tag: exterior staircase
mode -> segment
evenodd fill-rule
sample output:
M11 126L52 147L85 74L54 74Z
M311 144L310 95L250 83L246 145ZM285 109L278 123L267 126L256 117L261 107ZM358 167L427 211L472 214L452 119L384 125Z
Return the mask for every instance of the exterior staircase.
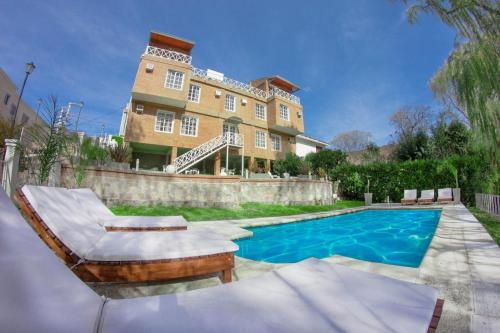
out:
M187 152L179 156L174 160L175 172L180 174L202 160L210 156L221 149L231 147L229 146L243 148L244 142L242 134L227 132L214 138Z

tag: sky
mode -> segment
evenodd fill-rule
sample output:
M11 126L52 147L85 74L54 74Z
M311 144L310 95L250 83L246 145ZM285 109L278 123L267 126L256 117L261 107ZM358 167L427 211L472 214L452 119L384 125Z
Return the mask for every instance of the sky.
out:
M298 93L304 110L305 134L328 142L338 133L353 130L369 131L378 145L389 143L393 132L388 117L401 106L426 105L438 108L428 87L429 80L443 63L453 47L454 32L433 15L422 15L416 25L410 25L406 19L404 6L398 1L383 0L265 1L216 1L172 0L154 1L51 1L0 0L0 65L20 88L24 75L24 63L33 61L36 67L25 88L24 99L35 109L37 99L56 95L61 105L81 101L85 103L79 127L91 134L100 134L103 124L105 133L117 135L123 108L129 99L138 64L152 30L168 33L194 41L193 62L194 67L213 69L242 82L270 75L279 74L303 88Z

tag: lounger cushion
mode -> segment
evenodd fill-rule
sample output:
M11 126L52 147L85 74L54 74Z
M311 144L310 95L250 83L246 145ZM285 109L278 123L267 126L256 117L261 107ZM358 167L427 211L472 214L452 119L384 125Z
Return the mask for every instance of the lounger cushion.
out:
M101 332L313 332L347 331L360 332L371 331L426 332L432 315L438 292L432 287L417 285L312 259L251 279L215 287L178 294L122 300L103 300L75 276L42 242L21 217L4 192L0 190L0 274L0 321L3 332L94 332L98 326ZM103 316L98 320L101 308Z
M414 190L404 190L404 200L416 200L417 198L417 190L413 189Z
M188 224L184 217L180 216L115 216L110 218L104 219L99 220L105 227L138 228L187 228Z
M80 257L84 257L87 252L98 242L100 238L106 234L105 229L94 222L92 218L88 213L87 209L83 209L78 202L74 200L68 190L61 188L25 185L21 190L35 210L54 234L68 247L76 254Z
M426 199L424 200L430 199L434 199L435 194L434 190L422 190L421 193L421 195L419 199Z
M54 254L42 241L22 217L0 187L0 320L0 332L69 332L74 333L94 331L99 310L104 300L78 279Z
M157 228L176 227L187 227L188 225L187 221L181 216L160 216L156 217L128 216L116 216L106 207L92 190L88 188L83 188L81 189L73 189L69 190L75 200L78 201L83 208L90 208L89 213L97 223L104 227L141 228L153 227Z
M209 255L228 252L234 252L238 250L238 245L230 241L225 239L217 233L204 229L198 230L177 231L165 232L109 232L96 243L92 250L88 252L85 258L87 260L102 261L125 261L146 260L175 259Z
M254 278L216 287L192 291L180 294L122 300L109 300L103 313L102 325L103 331L110 332L136 331L149 332L158 332L166 330L173 332L379 332L427 332L437 298L437 291L432 287L408 283L374 274L364 272L314 259L310 259Z
M438 199L452 199L452 189L450 188L447 188L443 189L438 189Z

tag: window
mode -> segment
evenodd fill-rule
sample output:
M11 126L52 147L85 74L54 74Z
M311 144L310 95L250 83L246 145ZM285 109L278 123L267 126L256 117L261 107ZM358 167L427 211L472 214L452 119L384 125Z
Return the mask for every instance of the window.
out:
M179 71L172 70L168 70L166 79L165 83L165 87L168 88L172 89L181 90L183 86L184 73Z
M201 87L196 85L190 84L188 95L188 100L194 102L199 103L200 99L200 95Z
M289 110L287 106L282 104L280 104L280 118L285 120L289 120Z
M21 120L21 124L23 125L27 124L29 120L29 116L28 116L25 114L23 114Z
M266 113L265 106L257 103L255 109L255 115L257 119L266 120Z
M235 112L235 96L230 95L226 95L225 99L225 103L224 107L226 111Z
M281 151L281 136L272 134L271 136L272 142L272 150L275 151Z
M197 136L198 122L198 118L192 116L188 116L184 115L186 116L182 116L181 135L192 136Z
M266 149L266 132L258 131L256 131L256 139L255 144L257 148L261 148Z
M172 133L173 133L174 121L174 113L160 110L157 111L155 126L155 131L161 132Z
M10 98L10 94L7 93L4 97L4 104L7 105L8 105Z

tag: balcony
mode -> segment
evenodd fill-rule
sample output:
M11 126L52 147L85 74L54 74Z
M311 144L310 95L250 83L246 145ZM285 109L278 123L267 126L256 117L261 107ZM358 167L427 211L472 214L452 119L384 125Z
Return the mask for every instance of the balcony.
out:
M222 80L217 79L212 77L207 74L207 70L200 69L192 66L192 76L206 81L212 81L220 83L232 89L240 90L258 97L267 99L268 100L278 96L294 103L300 105L300 98L274 86L271 86L271 90L268 92L252 86L246 83L241 82L224 76Z
M179 62L186 64L191 64L192 58L191 56L183 53L178 52L171 50L160 48L148 45L145 50L144 55L149 55L163 58Z

